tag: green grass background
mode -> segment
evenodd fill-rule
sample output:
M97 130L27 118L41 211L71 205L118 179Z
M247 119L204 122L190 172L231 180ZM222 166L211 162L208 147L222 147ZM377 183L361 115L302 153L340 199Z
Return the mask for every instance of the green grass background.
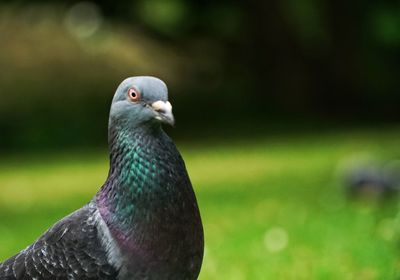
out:
M398 238L398 202L394 199L384 202L349 201L345 196L338 171L343 163L354 158L367 156L382 160L392 159L400 156L400 127L373 130L367 129L351 130L333 133L285 134L246 140L205 141L201 144L178 143L187 165L198 199L205 228L206 252L200 279L395 279L400 268ZM105 179L108 170L108 156L105 150L54 154L34 155L3 156L0 161L0 261L24 248L56 221L68 213L80 207L91 198Z

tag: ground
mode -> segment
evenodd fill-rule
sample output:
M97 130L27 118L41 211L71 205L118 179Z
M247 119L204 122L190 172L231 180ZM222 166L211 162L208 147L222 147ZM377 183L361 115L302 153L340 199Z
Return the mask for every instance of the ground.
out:
M341 171L346 164L357 159L371 157L383 161L399 158L400 128L345 130L341 132L273 135L244 140L235 140L228 143L208 141L201 144L177 143L184 157L196 191L204 223L206 242L206 253L200 279L392 279L399 275L400 268L398 243L399 239L398 205L397 198L386 201L365 200L351 201L345 195ZM106 150L55 153L38 156L34 154L3 156L0 160L0 260L10 256L29 244L53 223L90 200L107 175L108 159Z

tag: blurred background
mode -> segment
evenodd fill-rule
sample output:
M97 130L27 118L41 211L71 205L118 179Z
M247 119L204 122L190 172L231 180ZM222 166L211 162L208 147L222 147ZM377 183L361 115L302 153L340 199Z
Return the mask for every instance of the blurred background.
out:
M257 1L151 0L121 1L44 1L2 0L0 8L0 261L21 250L57 220L87 202L101 185L107 174L107 123L109 106L115 89L125 77L137 75L158 76L168 84L177 124L175 128L166 128L182 152L198 196L206 231L206 254L200 279L395 279L400 276L400 220L397 193L400 182L400 115L399 111L400 97L400 5L397 1L289 0Z

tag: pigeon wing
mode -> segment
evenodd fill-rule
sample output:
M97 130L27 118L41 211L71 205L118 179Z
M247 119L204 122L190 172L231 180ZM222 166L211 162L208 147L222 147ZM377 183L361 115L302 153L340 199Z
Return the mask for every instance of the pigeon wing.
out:
M96 224L96 209L91 203L66 217L51 228L33 244L13 257L0 264L0 280L61 279L70 280L75 279L84 280L88 279L111 280L117 279L118 272L113 266L108 263L106 252L102 245Z

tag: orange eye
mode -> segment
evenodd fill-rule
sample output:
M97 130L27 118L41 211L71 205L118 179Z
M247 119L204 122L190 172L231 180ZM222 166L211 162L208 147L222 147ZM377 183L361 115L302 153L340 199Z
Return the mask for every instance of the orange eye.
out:
M130 100L134 102L138 102L140 99L140 93L136 88L132 87L130 88L129 88L128 92L128 96L130 99Z

